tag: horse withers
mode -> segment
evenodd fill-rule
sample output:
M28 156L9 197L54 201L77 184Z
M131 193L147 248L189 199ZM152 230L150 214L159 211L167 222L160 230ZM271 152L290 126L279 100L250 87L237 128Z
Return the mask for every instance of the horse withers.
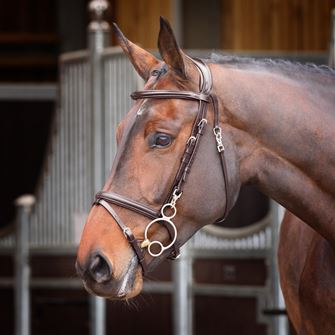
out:
M335 305L333 266L333 247L335 243L335 112L334 73L331 69L279 61L246 59L233 57L214 56L209 60L191 59L179 48L169 24L162 18L158 44L162 61L125 38L116 26L119 43L139 74L145 81L144 90L131 94L136 103L118 127L117 134L118 148L110 176L103 188L97 195L83 232L77 259L77 270L89 292L112 299L130 299L141 291L144 275L164 259L178 257L179 247L204 225L223 220L235 203L241 184L254 184L267 195L283 205L293 214L287 214L283 225L279 255L282 287L290 317L299 334L330 334L335 332L333 312Z

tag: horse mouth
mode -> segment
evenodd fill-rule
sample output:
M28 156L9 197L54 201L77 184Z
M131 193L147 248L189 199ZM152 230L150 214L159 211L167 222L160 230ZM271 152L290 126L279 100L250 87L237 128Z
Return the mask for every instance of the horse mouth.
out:
M111 300L127 300L132 298L136 296L141 292L143 285L142 269L138 265L137 257L133 257L130 261L127 268L123 272L123 273L120 277L116 278L112 276L110 280L103 282L98 282L93 279L87 271L83 273L78 265L76 265L78 274L81 278L83 282L84 287L88 293L102 297Z

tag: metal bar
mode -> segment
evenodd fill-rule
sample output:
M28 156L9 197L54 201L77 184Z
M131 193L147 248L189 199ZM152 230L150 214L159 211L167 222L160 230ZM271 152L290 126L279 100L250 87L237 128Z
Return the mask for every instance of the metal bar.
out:
M105 299L100 297L94 296L90 296L90 307L91 329L91 334L94 335L102 335L106 333L106 322L105 318L106 310L106 304Z
M77 63L79 61L85 61L88 59L89 55L89 51L87 50L80 50L78 51L68 52L61 55L59 58L60 63L69 63L73 62Z
M212 259L260 259L265 258L268 254L270 250L264 249L238 249L240 250L234 249L202 249L197 249L191 250L193 257L199 259L207 259L205 258Z
M193 292L198 295L215 296L239 297L256 297L262 294L265 295L267 291L265 286L253 286L247 285L249 286L226 285L202 284L193 284Z
M174 331L175 335L193 335L193 295L191 291L192 275L192 259L188 251L188 247L184 246L181 257L173 264L173 280L174 284L173 297L173 309Z
M17 199L15 203L17 207L16 238L15 267L15 335L30 335L30 305L29 282L30 278L29 255L29 235L30 215L36 199L30 195L26 195Z
M272 225L272 247L268 255L269 273L268 280L268 284L270 291L269 300L268 304L270 309L284 309L285 306L280 286L279 277L278 265L277 258L277 252L279 241L279 235L280 227L284 212L284 208L279 205L273 201L271 201ZM269 334L274 335L286 335L289 333L288 326L288 321L286 316L281 316L279 317L273 317L271 321L271 326L272 328L269 332Z
M205 284L193 284L192 294L196 295L234 297L251 297L266 296L267 290L265 286L253 286L249 285L245 286L233 285ZM69 289L79 289L83 288L82 281L78 278L31 278L29 282L31 288ZM159 282L151 283L145 282L143 289L143 293L160 294L165 294L174 293L176 287L173 282ZM15 284L15 280L10 277L2 277L0 280L0 288L12 288Z
M82 281L76 278L31 278L29 282L30 289L31 288L40 288L61 289L81 289L83 286ZM0 287L3 288L12 288L15 284L15 280L12 279L14 278L8 277L4 277L0 278Z
M22 100L27 101L56 101L58 96L58 92L57 85L51 83L49 84L0 84L0 100L13 100L18 101Z
M331 13L331 35L329 47L328 65L332 68L335 68L335 8L334 8Z
M108 2L105 0L92 0L89 5L93 19L88 28L88 37L90 53L91 85L92 103L91 107L93 119L93 155L92 159L93 163L93 191L96 192L102 188L104 180L104 154L103 156L104 148L104 127L103 92L102 77L103 79L101 52L108 46L110 39L110 28L107 22L103 21L103 13L108 9Z
M75 256L78 248L76 245L71 246L60 243L60 244L53 246L31 246L30 249L30 255L42 255L71 256ZM0 250L0 254L3 255L12 255L15 251L13 246L12 245L8 247L1 247Z
M109 5L107 0L94 0L89 2L89 9L92 19L88 28L88 35L90 58L91 92L91 106L93 130L92 143L92 158L91 156L93 174L92 181L92 189L94 193L102 188L104 180L104 136L104 129L103 90L102 77L103 79L101 53L109 44L111 39L110 28L109 24L104 19L105 13L107 12ZM90 299L91 335L103 335L106 333L105 324L106 304L104 299L92 296Z

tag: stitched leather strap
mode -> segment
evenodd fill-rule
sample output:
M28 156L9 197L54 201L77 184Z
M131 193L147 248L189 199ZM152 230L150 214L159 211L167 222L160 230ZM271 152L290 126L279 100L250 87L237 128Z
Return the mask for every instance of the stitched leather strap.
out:
M101 192L96 193L96 199L95 204L102 205L113 217L117 222L119 226L123 231L127 231L131 233L132 240L132 246L135 251L135 246L142 251L139 247L139 242L134 236L130 228L123 224L122 220L120 218L112 208L109 204L114 204L121 207L128 209L139 214L147 217L151 219L156 219L160 217L160 213L148 207L137 202L115 193L111 192ZM172 227L161 220L160 224L164 225L168 232L170 239L173 239L175 233ZM174 243L171 254L172 259L179 257L180 251L178 246ZM129 242L130 242L129 238L126 236ZM146 273L146 271L142 270Z
M223 216L218 220L217 219L216 223L220 223L224 221L228 215L229 214L230 206L230 198L229 194L227 168L225 156L224 154L225 150L224 145L221 152L220 150L219 153L220 161L221 165L224 179L226 203L225 202L225 207ZM211 101L213 106L214 120L214 129L220 129L220 132L221 131L219 119L219 111L217 99L215 96L211 95Z
M196 93L191 91L182 91L158 90L146 90L144 91L136 91L131 94L131 98L134 100L150 98L159 99L167 99L172 98L170 99L175 99L195 100L207 102L209 101L209 98L207 94L200 93Z
M142 250L138 245L138 241L134 236L130 228L129 228L125 225L123 223L119 216L109 204L108 202L102 199L96 199L96 204L103 206L109 213L114 219L115 221L123 232L123 233L134 251L142 268L144 274L148 273L147 272L147 266L144 259L144 254Z
M145 216L151 219L155 219L159 217L160 214L154 210L133 200L127 198L118 194L111 192L101 192L103 191L96 193L96 199L103 199L109 203L117 205L133 211L137 213Z

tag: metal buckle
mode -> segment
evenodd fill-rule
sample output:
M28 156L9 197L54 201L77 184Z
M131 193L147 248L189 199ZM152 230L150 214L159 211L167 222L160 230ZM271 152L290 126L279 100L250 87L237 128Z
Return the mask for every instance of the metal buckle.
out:
M186 144L187 145L191 144L190 143L190 142L194 142L196 139L196 137L194 136L190 136L187 141Z
M217 148L219 153L220 153L225 150L224 146L221 144L222 145L218 145Z
M131 234L131 229L128 227L127 227L123 229L123 233L126 238L128 238L129 234L128 235L129 231Z
M207 119L203 118L199 121L198 126L199 130L202 130L205 124L207 124Z
M168 258L172 260L176 260L180 258L181 254L180 252L176 254L173 252L172 253Z
M172 195L173 195L172 199L170 203L173 206L175 206L177 201L182 195L183 192L179 190L177 189L179 188L175 188Z
M213 132L215 136L217 144L217 149L219 153L220 153L225 150L224 146L222 142L222 130L219 126L215 126L213 129Z
M218 136L220 133L222 136L222 132L220 127L219 126L215 126L213 129L213 132L215 136Z

